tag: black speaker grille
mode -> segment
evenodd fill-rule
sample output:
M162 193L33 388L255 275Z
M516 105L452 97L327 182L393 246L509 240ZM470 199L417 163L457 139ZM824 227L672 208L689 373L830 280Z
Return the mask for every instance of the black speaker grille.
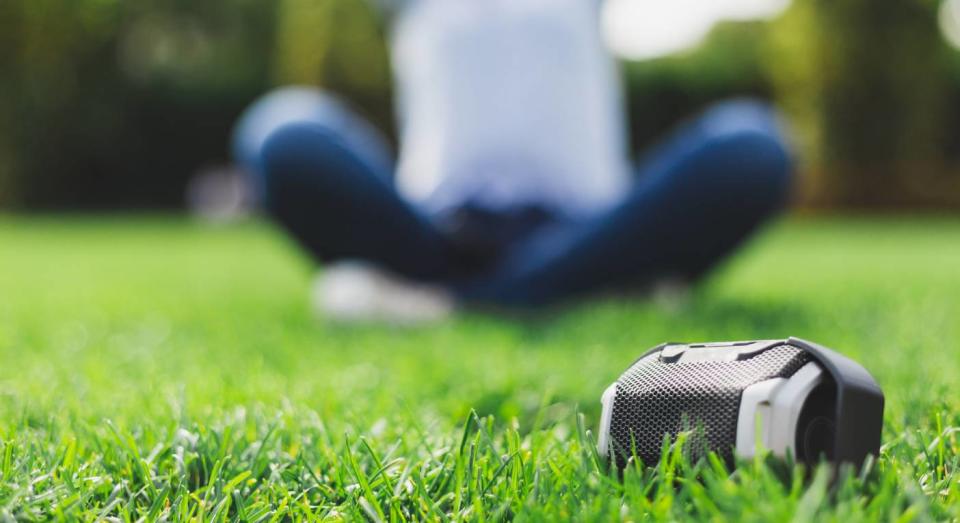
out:
M646 465L654 464L659 460L665 434L674 439L681 431L694 430L685 447L692 460L700 459L711 449L730 462L736 442L736 430L742 390L751 385L774 377L789 377L811 359L805 351L789 345L779 345L754 355L748 359L733 361L662 362L659 352L648 355L635 363L618 380L610 427L612 449L621 467L634 450Z

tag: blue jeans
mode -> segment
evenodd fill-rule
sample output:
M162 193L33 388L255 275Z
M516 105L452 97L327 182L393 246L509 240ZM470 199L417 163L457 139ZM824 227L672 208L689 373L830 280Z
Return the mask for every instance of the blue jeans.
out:
M515 306L531 306L556 302L592 292L648 285L666 277L695 281L729 254L758 227L784 206L790 189L791 161L772 109L758 102L733 101L716 105L649 152L640 165L635 185L617 204L584 219L571 220L548 209L526 208L499 214L466 207L446 216L427 216L399 196L391 182L392 168L383 159L382 147L365 126L338 126L306 114L274 128L256 151L241 150L237 157L254 173L262 187L266 210L319 262L359 258L411 279L447 285L465 302ZM318 103L324 103L325 95L317 94ZM243 137L243 123L237 133Z

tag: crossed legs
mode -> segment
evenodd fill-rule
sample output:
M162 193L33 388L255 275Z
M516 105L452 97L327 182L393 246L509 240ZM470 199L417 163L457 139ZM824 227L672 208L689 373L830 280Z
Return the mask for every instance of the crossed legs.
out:
M616 205L580 222L549 222L508 246L498 260L482 272L471 272L461 255L431 221L398 195L383 168L378 170L357 140L348 139L338 127L322 120L288 123L270 132L257 156L256 168L260 170L266 207L272 216L320 262L360 258L411 279L449 284L463 301L520 306L530 306L560 301L590 292L628 285L642 285L668 276L695 280L717 264L784 204L789 191L791 163L772 111L759 103L742 101L720 104L686 126L652 152L641 165L636 186Z

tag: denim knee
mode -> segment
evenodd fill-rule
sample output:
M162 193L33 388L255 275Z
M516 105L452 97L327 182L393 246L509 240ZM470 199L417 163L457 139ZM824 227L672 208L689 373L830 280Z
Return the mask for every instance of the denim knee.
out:
M708 108L703 114L700 120L701 129L710 134L722 134L741 131L753 131L770 135L782 140L785 133L781 117L773 106L760 100L745 98L740 98L717 103Z
M299 122L284 125L276 129L265 139L260 152L261 179L263 192L263 204L269 208L286 195L295 195L308 178L313 185L323 182L323 165L336 161L337 156L345 153L336 134L317 124Z
M251 182L264 197L266 184L264 159L265 147L269 138L285 127L301 123L319 126L338 136L363 160L375 170L389 172L392 168L393 158L386 140L374 127L352 112L337 96L313 87L285 87L266 94L251 105L239 119L233 131L232 148L234 158L253 178Z
M784 127L775 109L764 103L751 100L736 100L719 104L708 110L700 123L700 129L706 136L708 147L718 152L721 160L730 165L732 180L739 182L742 197L747 200L751 199L781 205L785 202L789 195L794 167L792 155Z

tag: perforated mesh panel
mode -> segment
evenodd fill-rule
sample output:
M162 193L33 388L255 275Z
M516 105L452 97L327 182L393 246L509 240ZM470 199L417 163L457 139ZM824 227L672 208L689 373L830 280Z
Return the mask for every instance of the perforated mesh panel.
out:
M693 434L686 447L694 460L702 457L707 450L714 450L727 459L731 459L736 442L736 430L742 390L755 383L777 377L790 377L811 358L805 351L789 345L779 345L740 361L704 361L668 363L661 361L659 352L648 355L637 362L618 379L610 429L612 447L621 465L634 449L646 465L659 461L665 433L673 438L682 431L693 429Z

